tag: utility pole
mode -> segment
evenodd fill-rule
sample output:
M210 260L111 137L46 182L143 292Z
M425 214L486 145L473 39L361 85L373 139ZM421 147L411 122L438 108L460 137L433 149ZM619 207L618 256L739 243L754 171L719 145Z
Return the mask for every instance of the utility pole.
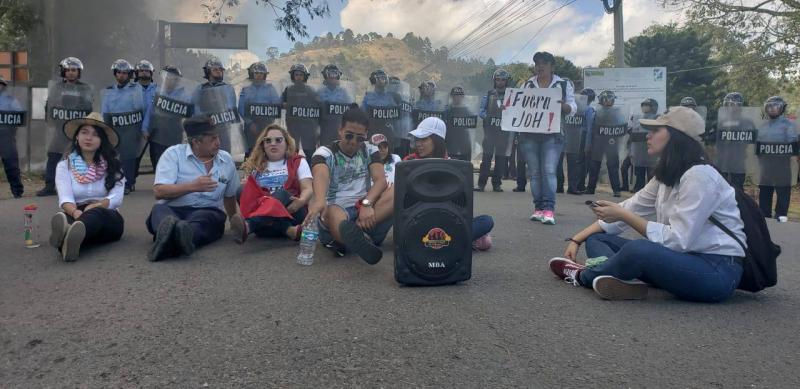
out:
M622 6L623 0L602 0L606 13L614 15L614 51L615 67L626 67L625 62L623 24L623 13Z

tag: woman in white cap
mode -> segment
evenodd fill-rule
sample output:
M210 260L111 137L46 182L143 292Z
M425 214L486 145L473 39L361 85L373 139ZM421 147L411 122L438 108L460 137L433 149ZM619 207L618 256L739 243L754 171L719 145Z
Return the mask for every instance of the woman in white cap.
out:
M449 159L446 150L446 126L443 120L436 117L429 117L420 122L415 130L410 132L410 135L414 137L415 152L407 156L404 160L435 158ZM494 222L492 217L487 215L482 215L473 218L472 236L473 242L473 249L484 251L492 247L492 241L490 233L494 226Z
M704 131L704 120L690 108L676 107L656 120L640 119L640 123L649 130L647 137L648 154L660 156L654 173L655 178L631 198L619 204L606 201L596 201L589 204L599 220L570 238L563 258L554 258L549 261L550 268L557 276L572 284L594 289L603 299L640 299L647 295L648 283L665 290L681 299L704 302L720 302L729 297L738 286L743 270L740 262L745 250L736 240L710 221L710 216L722 223L742 242L746 240L734 190L708 161L700 136ZM617 235L631 228L647 239L629 240ZM585 266L576 262L578 249L585 242L588 259ZM648 221L644 217L653 215L656 221Z
M75 261L78 257L80 249L88 245L112 242L120 239L124 230L124 220L117 210L122 205L125 181L115 147L118 143L118 136L112 127L106 124L99 113L92 113L87 117L66 122L63 131L73 144L64 159L58 163L56 170L56 187L62 212L56 213L51 220L51 235L49 241L52 246L58 248L64 261Z

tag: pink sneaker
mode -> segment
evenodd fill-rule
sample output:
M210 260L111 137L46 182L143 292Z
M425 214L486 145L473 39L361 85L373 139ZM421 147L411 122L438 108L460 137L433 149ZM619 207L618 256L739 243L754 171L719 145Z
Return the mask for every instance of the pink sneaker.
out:
M489 250L492 246L492 240L491 235L487 234L483 236L474 241L473 242L472 246L473 250L484 251L485 251Z
M554 216L554 211L550 210L545 210L547 211L543 211L543 215L541 220L543 224L550 225L555 225L556 223Z
M533 221L535 221L542 222L544 214L543 215L543 211L538 210L534 210L533 214L530 216L530 220Z

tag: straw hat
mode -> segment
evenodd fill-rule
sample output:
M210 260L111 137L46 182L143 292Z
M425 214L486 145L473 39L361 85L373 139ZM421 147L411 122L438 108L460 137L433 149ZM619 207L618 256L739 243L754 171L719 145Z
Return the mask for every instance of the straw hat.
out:
M63 131L66 137L73 141L80 128L84 125L92 125L105 131L107 137L112 146L115 147L119 144L119 138L116 132L112 127L105 123L101 114L97 112L92 112L86 117L68 121L64 124Z

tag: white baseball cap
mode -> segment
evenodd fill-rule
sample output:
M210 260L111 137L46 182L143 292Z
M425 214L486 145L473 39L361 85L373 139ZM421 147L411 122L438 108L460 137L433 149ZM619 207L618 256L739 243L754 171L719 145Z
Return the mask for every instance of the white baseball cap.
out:
M671 107L668 112L655 119L639 119L641 125L649 129L653 129L662 126L668 126L682 132L696 141L701 142L701 136L705 131L705 122L699 114L691 108L681 106L677 107Z
M413 137L423 139L421 138L426 138L432 135L436 135L442 138L442 139L446 138L446 126L443 120L437 117L428 117L420 122L416 129L410 132Z

